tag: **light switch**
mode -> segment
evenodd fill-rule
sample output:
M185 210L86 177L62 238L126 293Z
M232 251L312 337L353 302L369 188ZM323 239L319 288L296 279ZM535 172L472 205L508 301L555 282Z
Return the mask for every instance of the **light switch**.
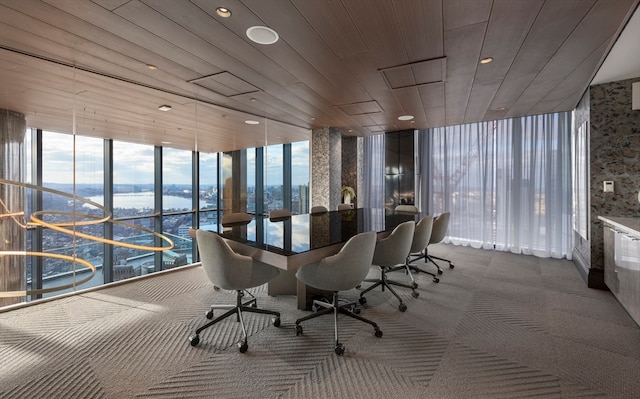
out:
M614 192L614 182L612 181L604 181L603 187L603 191L606 192Z

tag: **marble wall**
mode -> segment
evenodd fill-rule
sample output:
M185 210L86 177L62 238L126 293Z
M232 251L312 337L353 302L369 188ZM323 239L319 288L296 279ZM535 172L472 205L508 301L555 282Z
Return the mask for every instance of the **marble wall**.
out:
M327 207L329 209L336 209L341 200L340 190L342 183L342 133L340 129L332 128L321 128L312 130L311 147L311 202L310 207L320 205Z
M640 188L640 110L631 110L631 87L633 82L639 82L640 77L621 81L591 86L589 96L590 144L590 197L591 201L590 220L590 259L589 286L596 288L600 283L604 286L604 275L603 226L597 216L640 217L640 205L638 199ZM614 193L603 193L603 182L608 180L614 181Z

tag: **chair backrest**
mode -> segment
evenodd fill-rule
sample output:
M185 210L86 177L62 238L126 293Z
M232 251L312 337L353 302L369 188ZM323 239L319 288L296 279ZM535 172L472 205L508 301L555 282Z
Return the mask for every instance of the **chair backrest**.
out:
M414 205L398 205L394 208L396 212L414 214L418 214L419 212L418 208Z
M224 214L221 222L223 226L228 226L248 224L252 220L252 216L247 213L240 212L236 213L230 213Z
M209 280L215 285L223 289L234 290L248 288L247 285L251 280L252 268L253 261L251 257L238 254L234 252L225 240L216 233L198 229L196 233L199 254L203 268Z
M433 225L434 219L432 215L427 215L418 221L415 227L414 236L412 242L410 253L417 253L422 252L426 248L429 243L432 232Z
M290 218L292 214L290 210L286 209L274 209L269 212L269 219L274 220Z
M410 252L414 234L416 223L412 221L408 221L400 224L393 230L389 236L377 241L372 264L380 266L393 266L404 263Z
M444 212L436 217L433 222L433 227L429 244L441 242L444 238L447 232L450 216L450 212Z
M313 206L310 211L311 214L315 214L326 213L328 212L328 209L326 207L322 206Z
M350 204L342 203L340 204L338 204L337 209L338 211L349 210L353 209L353 204L349 203Z
M331 291L340 291L352 289L361 283L366 277L369 272L376 243L376 232L367 232L358 234L350 238L347 242L337 254L324 258L319 264L317 272L314 277L311 285L319 289Z

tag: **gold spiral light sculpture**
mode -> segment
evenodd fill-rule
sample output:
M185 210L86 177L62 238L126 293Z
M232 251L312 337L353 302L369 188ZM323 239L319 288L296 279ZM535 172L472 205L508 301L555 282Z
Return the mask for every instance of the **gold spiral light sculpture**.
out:
M103 217L74 212L54 211L39 211L31 213L29 223L24 218L24 212L13 212L7 208L6 204L0 199L0 218L12 218L16 225L24 229L36 227L43 227L76 237L82 238L96 242L145 251L158 252L172 249L174 245L173 241L167 237L152 230L139 226L112 219L112 213L102 205L86 198L53 189L27 183L4 179L0 179L0 184L51 193L82 202L97 208L103 212ZM151 234L164 241L165 245L159 247L135 244L106 239L75 231L75 227L99 224L106 222L116 224ZM0 297L16 297L54 292L81 285L93 278L96 271L95 266L83 259L74 256L32 251L14 251L0 250L0 258L7 256L33 256L66 260L76 263L88 269L91 273L86 277L68 284L43 289L6 291L0 291ZM69 220L54 222L48 222L44 220L46 215L57 215L70 216ZM76 220L81 216L84 220Z

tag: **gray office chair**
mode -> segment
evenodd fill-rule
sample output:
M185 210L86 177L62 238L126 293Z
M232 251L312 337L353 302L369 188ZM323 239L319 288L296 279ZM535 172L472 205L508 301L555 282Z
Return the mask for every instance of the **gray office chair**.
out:
M238 254L232 250L224 239L215 233L197 229L196 234L198 248L203 268L208 278L214 285L223 289L236 291L236 305L223 314L213 319L213 309L206 313L206 317L212 320L196 330L194 335L189 337L190 345L195 346L200 343L199 335L201 331L235 314L242 327L243 339L238 344L239 352L244 353L248 348L248 339L243 317L243 312L266 314L274 316L273 325L277 327L280 325L280 312L267 310L257 308L257 301L255 297L243 303L244 290L262 285L278 276L279 270L275 267L254 261L251 257Z
M272 221L281 221L289 219L292 215L291 211L287 209L274 209L269 212L269 219Z
M221 223L224 227L235 226L239 226L248 224L252 220L252 216L250 214L241 212L231 213L224 214Z
M326 207L322 206L313 206L310 211L311 214L318 214L327 213L328 211L328 209Z
M399 213L412 214L418 214L419 212L418 208L414 205L406 205L400 204L402 205L398 205L395 207L395 211Z
M412 281L412 285L417 289L418 285L415 281L411 272L422 272L433 276L433 282L438 283L439 279L436 274L418 268L418 267L412 263L417 260L425 257L427 247L429 243L432 232L434 219L431 215L427 215L418 221L416 225L414 234L409 255L407 257L404 265L393 268L393 271L400 270L404 270L410 277Z
M374 253L372 264L376 265L380 267L381 275L380 279L374 280L364 280L374 282L374 284L368 287L360 293L359 303L366 304L365 294L378 286L382 286L383 292L386 288L400 301L399 310L402 312L406 311L407 307L403 302L401 298L392 287L392 285L411 289L413 297L417 299L418 295L413 285L405 284L387 279L387 272L393 271L396 266L405 264L406 259L410 252L416 223L412 221L408 221L400 224L392 231L390 235L377 241Z
M354 205L350 203L349 204L343 203L339 204L338 203L337 210L340 211L350 210L354 209Z
M302 334L303 330L300 323L333 312L334 318L335 353L340 356L344 355L345 346L339 342L338 331L338 314L340 313L372 325L374 328L376 337L382 337L382 332L376 323L360 316L350 310L356 303L339 304L339 291L349 290L361 283L368 273L372 262L376 241L376 232L368 232L359 234L351 238L337 254L325 258L319 262L305 265L300 268L296 274L297 279L307 285L322 290L333 292L333 299L332 303L316 300L313 305L324 308L315 313L296 320L296 335Z
M430 240L429 241L429 245L438 243L442 242L446 235L450 218L450 212L445 212L435 217L433 224L433 228ZM438 274L444 273L440 266L434 261L437 260L443 261L448 263L450 268L452 269L456 266L449 260L431 255L428 254L428 245L425 250L424 256L425 262L430 262L435 265Z

